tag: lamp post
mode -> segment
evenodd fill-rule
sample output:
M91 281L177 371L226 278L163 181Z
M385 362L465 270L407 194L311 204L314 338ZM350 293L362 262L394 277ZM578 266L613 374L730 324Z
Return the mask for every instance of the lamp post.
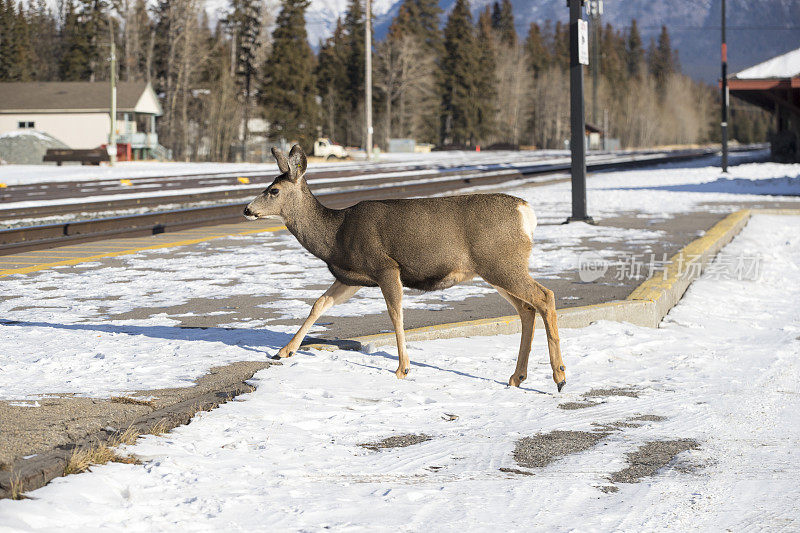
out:
M117 159L116 128L116 112L117 108L116 95L116 67L115 44L113 25L113 20L110 20L110 64L111 98L110 121L111 130L109 137L109 142L107 150L109 157L109 162L112 166L116 163Z
M729 96L727 78L727 55L726 32L726 1L722 0L721 5L721 73L722 77L721 82L721 96L722 102L721 131L722 149L721 168L723 173L728 173L728 114Z
M366 157L369 162L372 158L373 131L372 118L372 61L371 16L371 0L366 0L365 48L365 110L366 132Z
M566 222L584 222L593 223L593 219L586 214L586 173L585 150L585 126L583 80L583 65L588 63L588 31L586 22L582 18L582 12L583 0L568 0L570 12L570 102L571 124L571 139L570 143L571 163L572 214Z

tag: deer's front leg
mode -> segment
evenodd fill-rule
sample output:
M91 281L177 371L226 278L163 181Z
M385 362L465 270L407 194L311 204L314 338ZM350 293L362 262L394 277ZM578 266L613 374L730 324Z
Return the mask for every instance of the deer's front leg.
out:
M399 364L396 374L398 379L404 379L410 370L410 361L406 351L403 321L402 296L402 285L398 269L390 269L383 272L378 282L380 288L386 302L389 315L393 323L395 329L398 352Z
M331 286L313 305L308 317L299 330L290 341L287 345L280 349L278 353L273 357L276 359L283 358L292 356L299 348L306 335L318 318L334 305L344 302L356 293L362 287L345 285L337 280Z

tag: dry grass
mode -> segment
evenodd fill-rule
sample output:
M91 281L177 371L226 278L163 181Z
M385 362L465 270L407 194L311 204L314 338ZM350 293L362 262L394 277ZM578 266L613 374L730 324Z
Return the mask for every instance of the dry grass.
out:
M23 493L22 488L22 484L19 478L19 474L15 475L12 474L10 491L12 500L19 500L26 499L26 497Z
M165 433L170 429L168 426L166 417L161 419L149 429L148 433L154 435L161 435Z
M140 435L139 431L132 426L129 426L124 432L113 435L108 441L107 446L113 448L123 444L129 445L134 444Z
M113 403L119 403L137 405L145 406L155 408L155 402L152 400L143 400L131 397L125 396L112 396L109 400Z
M134 457L118 455L116 451L103 444L98 444L92 446L79 449L74 451L67 461L64 470L65 475L81 473L87 471L92 465L102 465L111 462L116 462L130 464L135 464L139 461Z

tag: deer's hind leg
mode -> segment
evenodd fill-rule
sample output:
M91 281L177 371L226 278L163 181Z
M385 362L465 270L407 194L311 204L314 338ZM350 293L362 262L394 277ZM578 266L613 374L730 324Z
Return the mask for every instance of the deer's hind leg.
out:
M334 305L344 302L355 294L362 287L346 285L336 280L322 296L317 299L313 305L308 317L295 335L273 358L278 359L292 356L299 348L303 340L310 329L319 318L323 314Z
M554 380L560 393L566 382L565 375L565 368L561 355L555 303L555 298L553 292L534 280L529 274L526 263L511 271L500 269L496 271L488 272L484 279L492 285L503 289L513 296L534 308L541 316L546 330L550 362Z
M522 328L519 351L515 370L509 381L508 385L518 387L527 377L528 362L534 336L536 311L533 307L499 287L494 286L498 293L513 305L520 317Z
M398 379L404 379L410 370L410 360L406 351L403 318L402 299L403 289L399 270L395 268L382 271L380 276L377 281L384 297L389 315L395 329L399 363L398 368L395 373Z

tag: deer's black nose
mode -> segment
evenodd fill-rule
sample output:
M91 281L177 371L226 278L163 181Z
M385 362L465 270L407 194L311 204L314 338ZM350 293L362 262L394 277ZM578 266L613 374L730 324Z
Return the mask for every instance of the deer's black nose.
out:
M245 208L243 213L245 217L251 217L256 215L250 210L249 206L245 207Z

